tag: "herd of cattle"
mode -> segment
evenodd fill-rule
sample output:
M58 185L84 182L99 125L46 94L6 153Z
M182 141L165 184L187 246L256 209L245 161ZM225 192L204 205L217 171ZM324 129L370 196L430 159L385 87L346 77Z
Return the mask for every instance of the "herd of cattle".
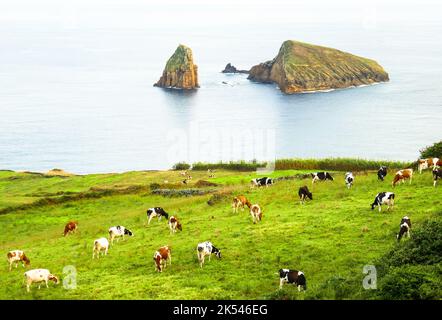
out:
M127 228L121 225L110 227L108 231L109 237L103 237L94 241L92 259L101 255L107 255L110 246L114 241L127 236L133 236L133 232ZM24 272L28 293L32 283L38 283L40 288L43 281L48 288L48 282L52 281L58 284L60 279L47 269L34 269ZM280 278L280 288L286 283L297 285L298 291L306 290L306 278L303 272L298 270L280 269L278 273ZM263 212L258 204L253 204L243 195L239 195L233 198L232 204L233 212L237 213L239 208L243 211L248 206L254 224L262 220ZM161 207L149 208L146 212L149 226L152 219L157 217L159 221L164 217L168 220L169 229L172 234L182 230L182 226L176 216L171 216ZM206 256L210 259L212 254L221 259L221 251L209 241L198 243L196 248L197 258L202 269ZM432 168L433 178L433 186L435 187L438 179L442 179L441 160L436 158L418 160L418 169L421 174L424 169ZM170 246L166 245L155 251L153 258L156 271L161 272L172 262ZM377 205L381 213L381 205L387 205L387 210L393 209L395 196L394 192L381 192L376 195L371 207L372 211ZM6 254L10 272L14 263L17 269L19 261L25 267L30 266L30 260L22 250L12 250ZM393 187L398 183L408 180L411 184L414 169L404 169L396 172L392 182ZM398 241L406 234L410 238L411 220L406 216L401 219L399 232L396 237ZM298 189L299 203L304 204L307 199L313 200L313 195L305 185ZM274 185L274 179L266 177L251 180L252 188ZM330 172L317 172L312 174L312 185L319 181L334 180ZM75 233L78 227L78 222L70 221L65 226L63 234L65 236L71 233ZM346 172L344 179L347 188L351 188L355 180L353 172ZM387 167L381 166L377 173L378 179L384 181L387 174Z

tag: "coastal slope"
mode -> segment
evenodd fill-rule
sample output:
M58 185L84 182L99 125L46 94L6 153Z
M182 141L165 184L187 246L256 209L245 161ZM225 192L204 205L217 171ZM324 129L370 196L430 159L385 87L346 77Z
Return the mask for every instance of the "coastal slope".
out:
M287 40L282 45L277 56L272 60L253 66L250 71L248 79L253 81L265 83L277 83L281 91L288 94L298 93L308 91L315 91L350 87L375 83L389 81L388 73L375 61L331 48L314 45L292 40Z
M153 85L155 86L167 88L186 89L194 89L199 87L198 80L198 72L197 65L194 64L192 50L187 46L180 44L167 62L161 78Z

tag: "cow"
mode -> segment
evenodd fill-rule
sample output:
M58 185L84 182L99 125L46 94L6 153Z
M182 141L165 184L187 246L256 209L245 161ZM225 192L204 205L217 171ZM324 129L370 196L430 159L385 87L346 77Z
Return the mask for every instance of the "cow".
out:
M65 225L64 232L64 236L68 235L67 234L76 232L78 226L78 222L74 221L70 221Z
M100 238L94 241L93 252L92 260L93 259L95 258L95 255L97 255L98 260L100 256L100 252L103 251L103 255L107 255L109 247L109 243L107 239L103 237L104 238Z
M236 213L238 212L238 208L241 207L241 210L244 211L244 206L247 205L250 209L252 205L251 203L245 196L241 195L238 196L233 198L232 207L234 213Z
M398 234L397 235L397 240L400 241L404 234L408 234L406 235L410 238L411 221L409 217L407 216L406 216L401 219L400 228L400 230Z
M345 182L348 189L350 189L352 186L354 181L354 177L352 173L353 172L347 172L345 175Z
M257 204L253 204L250 209L250 213L252 217L253 223L255 224L260 221L262 220L262 212L260 206Z
M374 209L377 205L379 208L379 212L381 212L381 207L383 204L387 204L388 206L387 210L390 210L390 208L393 208L394 204L395 194L392 192L381 192L377 194L374 201L371 205L371 209L374 210Z
M378 179L379 180L384 181L385 176L386 178L387 172L387 167L385 166L381 166L377 173Z
M39 287L39 290L41 286L41 282L45 282L47 289L48 287L48 281L52 281L56 284L60 283L58 277L50 273L51 272L47 269L34 269L28 271L24 273L25 279L26 280L27 292L30 292L30 287L32 283L39 283L38 289Z
M153 207L155 208L150 208L146 211L148 219L148 224L150 224L151 219L155 217L158 217L158 221L160 221L163 216L167 219L169 218L169 214L165 212L163 208L159 207Z
M306 199L309 198L311 201L313 198L312 194L309 190L307 186L302 186L304 187L300 187L298 191L298 195L300 199L300 204L304 204Z
M413 173L413 169L402 169L404 170L400 170L396 173L392 183L393 188L398 182L402 181L402 183L405 183L405 180L408 178L411 185Z
M118 242L120 237L124 238L125 235L132 236L133 236L133 232L123 226L117 225L119 226L114 226L108 229L109 237L110 242L111 240L111 244L113 244L113 241L116 237Z
M218 257L217 258L221 259L221 251L214 246L211 242L207 241L206 242L200 243L197 246L197 255L200 265L201 269L203 265L205 260L205 256L209 256L209 260L210 262L211 255L214 254Z
M426 159L419 159L418 162L418 168L420 175L422 172L422 171L429 168L436 169L437 166L442 166L442 159L436 158L428 158Z
M15 262L15 267L17 268L20 261L22 262L22 266L25 267L29 266L30 265L30 261L23 251L21 250L12 250L7 253L7 259L9 263L9 272L10 270L11 272L13 263Z
M169 265L171 265L171 248L168 246L163 246L156 251L153 258L155 265L155 270L159 272L160 272L167 267L167 260L169 260Z
M332 176L327 172L314 172L316 173L311 173L312 178L312 184L316 182L317 181L324 181L329 180L333 181L334 180Z
M252 188L256 186L259 187L264 186L268 187L270 185L274 184L274 180L271 178L265 177L261 177L263 178L256 178L251 180Z
M169 219L169 222L168 222L170 230L170 233L176 233L177 231L177 229L181 231L182 231L182 226L181 224L175 216L171 216Z
M292 284L297 286L299 292L301 289L306 290L307 288L306 283L306 279L304 274L302 271L286 269L280 269L279 271L280 283L280 287L278 288L282 289L284 283L287 283Z
M437 181L438 179L442 179L442 170L439 168L437 168L432 171L433 177L433 182L434 180L433 186L436 187Z

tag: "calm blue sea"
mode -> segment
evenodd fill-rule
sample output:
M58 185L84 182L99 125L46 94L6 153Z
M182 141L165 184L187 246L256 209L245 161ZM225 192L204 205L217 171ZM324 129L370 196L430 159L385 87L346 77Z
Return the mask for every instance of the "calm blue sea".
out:
M198 4L171 11L168 2L152 5L148 2L124 1L97 2L91 9L86 2L58 8L55 2L47 1L46 6L38 7L30 1L23 7L8 7L4 2L0 22L0 169L43 171L58 168L77 173L108 172L169 168L178 161L209 161L263 158L308 157L357 157L373 159L415 160L419 149L442 138L442 20L432 12L437 3L423 9L416 0L409 2L405 9L393 6L368 8L367 15L362 14L359 7L350 7L345 17L334 17L333 6L316 14L315 6L304 10L290 1L279 7L263 5L236 8L234 2L204 7L197 13ZM318 93L284 95L275 86L249 82L244 75L225 75L220 72L229 61L241 70L273 58L285 39L293 39L332 47L377 60L390 75L391 82L377 85ZM161 89L152 86L159 78L167 60L180 42L191 47L199 69L200 89L194 92Z

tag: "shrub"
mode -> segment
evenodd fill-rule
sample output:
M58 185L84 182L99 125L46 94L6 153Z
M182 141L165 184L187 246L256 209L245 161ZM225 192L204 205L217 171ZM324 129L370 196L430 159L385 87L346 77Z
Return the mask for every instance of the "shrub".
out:
M223 169L237 171L254 171L258 168L265 167L267 163L263 162L258 162L255 160L249 162L245 161L240 161L236 162L232 161L226 163L222 162L214 163L204 163L200 162L192 164L192 170L197 170L201 171L209 169Z
M161 187L160 184L156 183L151 183L149 186L151 190L156 190L160 188Z
M439 141L430 146L428 146L420 150L420 157L423 158L428 158L433 157L442 158L442 141Z
M173 165L173 170L187 170L191 168L190 164L188 164L184 162L180 162Z

